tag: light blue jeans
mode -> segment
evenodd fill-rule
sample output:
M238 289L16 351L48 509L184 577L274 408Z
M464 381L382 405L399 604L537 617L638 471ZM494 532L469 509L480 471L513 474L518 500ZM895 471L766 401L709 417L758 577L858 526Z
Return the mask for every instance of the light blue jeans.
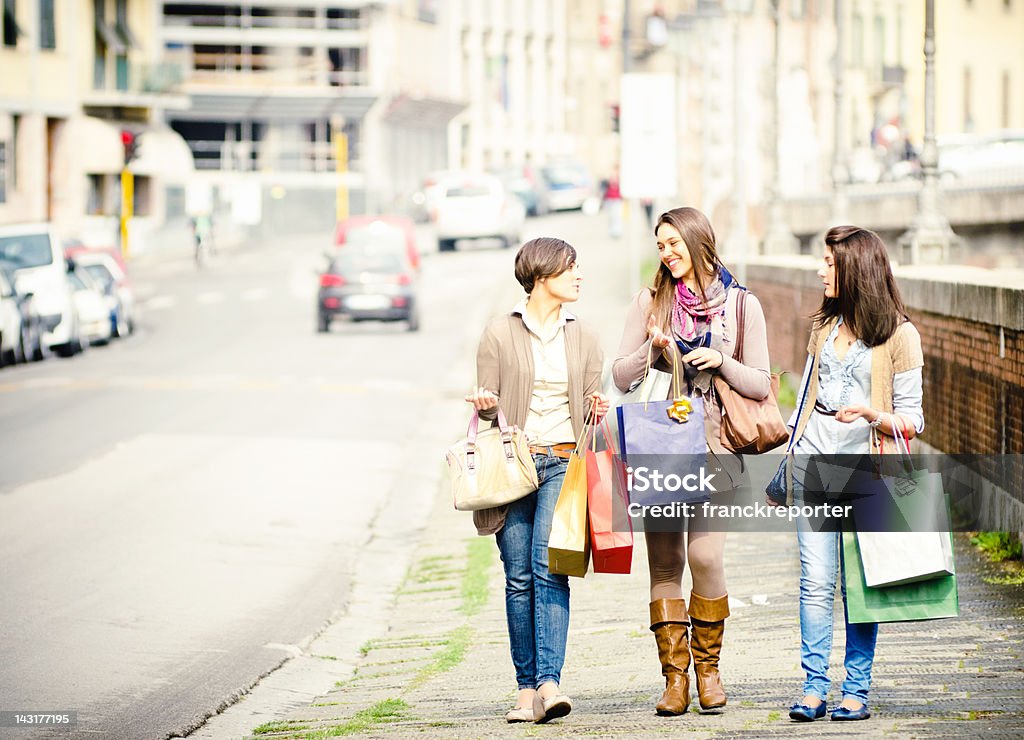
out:
M832 643L835 588L841 562L840 532L814 532L805 521L798 519L797 533L799 545L801 568L800 591L801 663L806 675L804 694L826 700L830 686L828 671ZM842 685L843 696L867 704L878 628L878 624L852 624L846 621L846 643L844 663L846 677ZM844 607L847 595L843 586Z
M505 523L496 536L506 578L505 599L511 653L519 689L534 689L547 682L559 683L565 655L569 618L569 585L567 576L550 574L548 570L548 541L554 510L568 465L568 460L546 455L534 455L539 481L539 490L509 505Z

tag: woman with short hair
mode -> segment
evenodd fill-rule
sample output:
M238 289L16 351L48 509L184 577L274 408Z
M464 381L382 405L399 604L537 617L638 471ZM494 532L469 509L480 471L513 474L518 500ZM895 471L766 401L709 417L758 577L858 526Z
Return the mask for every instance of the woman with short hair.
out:
M569 621L569 586L567 576L548 572L548 540L554 511L571 454L587 425L608 413L608 399L599 391L603 358L597 336L563 306L578 300L582 280L575 248L558 238L538 238L525 243L515 257L515 275L527 295L511 312L493 319L484 332L477 355L478 388L466 398L485 420L494 420L500 407L509 423L525 431L538 474L539 488L523 498L502 507L473 512L479 535L495 534L504 569L507 626L518 688L517 705L505 715L508 722L546 722L571 712L572 702L560 689Z

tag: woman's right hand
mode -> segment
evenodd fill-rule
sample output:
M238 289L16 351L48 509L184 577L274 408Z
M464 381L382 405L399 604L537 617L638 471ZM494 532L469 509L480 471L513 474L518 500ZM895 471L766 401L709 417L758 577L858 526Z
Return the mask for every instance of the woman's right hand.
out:
M647 333L652 342L653 346L660 349L664 349L669 346L671 340L669 336L661 330L656 321L654 315L649 315L647 325Z
M499 402L498 396L483 387L479 387L474 391L465 397L465 401L471 403L477 411L483 411L492 409L497 407Z

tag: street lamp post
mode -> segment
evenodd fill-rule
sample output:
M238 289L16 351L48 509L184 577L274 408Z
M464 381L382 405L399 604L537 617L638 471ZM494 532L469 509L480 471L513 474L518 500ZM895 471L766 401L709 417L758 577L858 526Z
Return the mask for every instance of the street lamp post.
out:
M770 83L771 101L771 112L769 138L772 148L772 180L769 186L769 205L768 212L769 222L763 243L763 253L768 254L795 254L799 248L799 242L790 230L786 222L783 205L781 181L781 136L779 90L779 72L781 65L781 23L779 7L779 0L771 0L771 13L774 26L774 51Z
M911 263L940 263L948 260L952 246L959 245L960 239L952 230L940 207L941 195L938 173L938 156L935 135L935 49L934 0L925 0L925 21L924 44L925 70L925 129L921 160L923 181L919 195L918 213L912 226L899 240L900 261Z
M742 153L743 135L742 75L740 47L741 37L741 16L749 11L752 5L752 0L726 0L726 8L732 17L733 108L733 182L731 227L725 250L729 258L736 261L738 281L742 284L746 282L747 261L749 254L745 168Z

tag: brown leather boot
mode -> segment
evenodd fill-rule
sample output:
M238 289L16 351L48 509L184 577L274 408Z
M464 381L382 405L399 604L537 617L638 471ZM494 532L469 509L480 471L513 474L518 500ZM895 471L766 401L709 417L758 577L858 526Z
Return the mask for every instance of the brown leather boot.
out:
M656 707L657 714L665 716L678 715L686 712L690 703L688 670L690 663L690 651L687 638L687 630L689 623L685 599L661 599L650 603L651 630L655 633L663 675L666 680L666 688Z
M691 645L700 706L706 710L725 706L727 702L718 667L724 632L724 620L730 615L727 595L714 599L708 599L691 592L690 615L692 632Z

